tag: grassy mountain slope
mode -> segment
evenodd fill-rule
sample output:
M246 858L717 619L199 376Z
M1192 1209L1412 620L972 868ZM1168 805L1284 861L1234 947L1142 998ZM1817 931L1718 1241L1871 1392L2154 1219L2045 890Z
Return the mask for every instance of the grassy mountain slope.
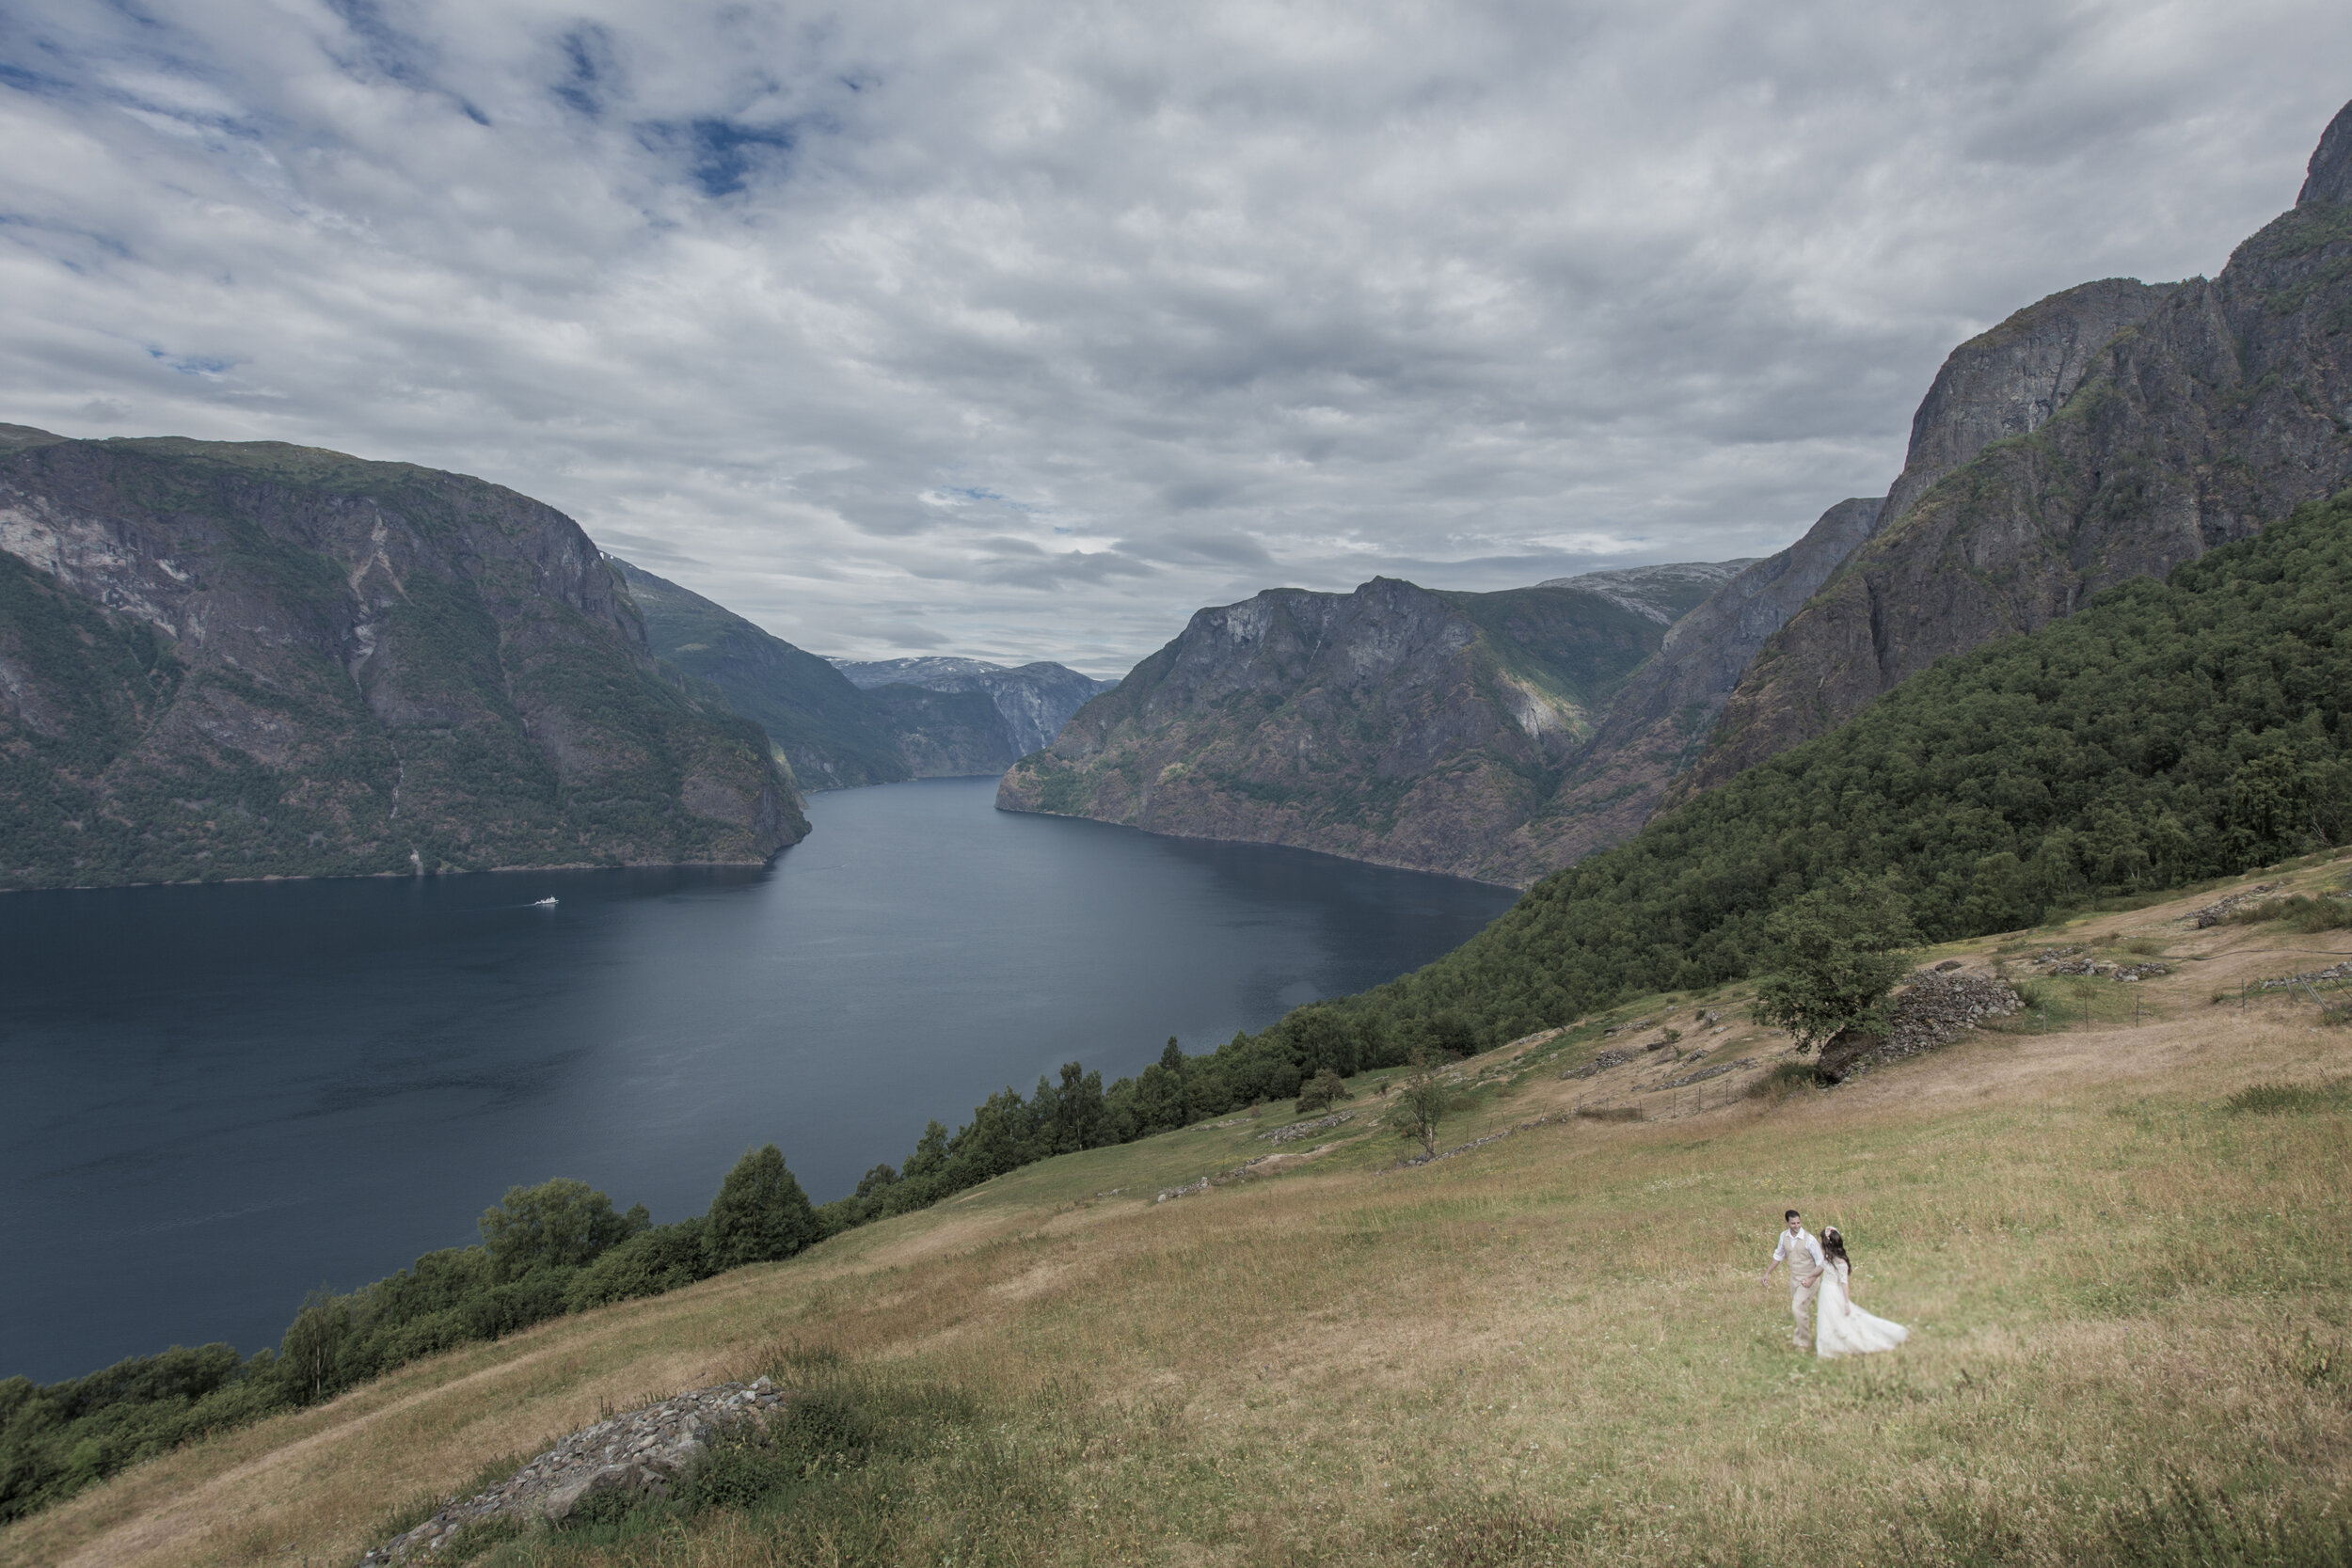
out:
M1422 1168L1391 1168L1403 1145L1363 1128L1377 1101L1359 1079L1356 1117L1232 1184L1157 1204L1155 1194L1265 1153L1281 1109L1032 1165L933 1209L847 1233L799 1257L448 1353L326 1404L190 1447L0 1533L0 1565L335 1562L606 1412L755 1370L844 1398L870 1423L864 1463L819 1465L763 1503L507 1541L473 1560L489 1567L764 1563L1927 1563L2321 1562L2351 1497L2352 1035L2285 991L2234 1002L2239 980L2315 967L2343 943L2268 926L2187 927L2197 897L1923 954L2016 972L2042 945L2158 948L2177 973L2133 986L2097 978L2040 982L2053 1007L1823 1094L1626 1093L1614 1075L1562 1079L1624 1021L1740 1009L1740 989L1636 997L1572 1030L1470 1061L1449 1147L1557 1117ZM1825 1364L1788 1349L1786 1291L1757 1284L1784 1205L1851 1237L1859 1303L1915 1329L1892 1355ZM1785 1042L1740 1024L1724 1045L1770 1063ZM2342 862L2290 874L2314 888L2342 882ZM1642 1112L1639 1123L1576 1117L1577 1109ZM2233 1549L2268 1529L2281 1551Z
M804 832L789 789L752 726L681 686L654 661L627 596L578 526L542 503L469 477L274 443L15 440L0 451L0 887L551 864L760 861Z
M1659 647L1669 624L1655 608L1567 584L1487 594L1440 593L1381 578L1346 595L1284 589L1196 614L1183 634L1075 714L1050 749L1025 758L1005 778L999 807L1089 816L1180 835L1288 844L1397 865L1492 878L1504 874L1501 851L1555 784L1558 771L1620 684ZM1711 581L1654 584L1677 613L1707 596Z
M788 643L714 602L614 557L610 557L644 614L648 640L659 657L717 689L737 711L759 724L788 760L797 778L809 788L850 787L925 777L998 772L1018 755L1002 717L985 693L934 691L903 685L862 690L830 662Z

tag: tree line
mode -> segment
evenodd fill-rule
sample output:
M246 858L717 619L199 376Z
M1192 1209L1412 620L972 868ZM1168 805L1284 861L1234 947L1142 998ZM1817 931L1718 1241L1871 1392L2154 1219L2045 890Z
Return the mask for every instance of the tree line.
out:
M413 1360L470 1341L495 1338L564 1313L675 1288L745 1263L789 1258L822 1237L824 1227L774 1144L748 1151L728 1174L705 1214L656 1227L642 1204L618 1213L606 1195L570 1178L514 1188L479 1218L480 1244L428 1253L405 1270L343 1295L319 1291L303 1303L278 1346L242 1359L232 1346L215 1344L132 1358L85 1377L39 1386L21 1375L0 1381L0 1522L23 1516L183 1441L326 1399Z

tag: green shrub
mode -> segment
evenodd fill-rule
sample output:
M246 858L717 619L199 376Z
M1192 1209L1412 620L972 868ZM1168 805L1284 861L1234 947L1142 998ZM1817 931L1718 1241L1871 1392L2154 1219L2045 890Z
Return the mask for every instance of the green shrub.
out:
M2233 1497L2176 1478L2161 1497L2144 1493L2138 1504L2121 1511L2109 1519L2100 1558L2137 1568L2338 1568L2352 1561L2352 1518L2328 1518L2326 1511L2291 1499Z
M641 1505L642 1499L634 1494L619 1488L610 1488L582 1497L564 1519L563 1528L568 1531L597 1529L618 1525Z
M855 1463L865 1460L873 1443L871 1425L863 1412L839 1396L820 1392L805 1395L790 1402L784 1419L774 1427L776 1448L808 1461Z
M575 1312L605 1304L663 1293L709 1275L704 1220L698 1217L639 1233L600 1256L573 1278L566 1293L567 1307Z
M2338 1080L2317 1086L2271 1084L2252 1085L2233 1095L2224 1102L2226 1110L2234 1114L2304 1114L2352 1108L2352 1080Z
M2352 899L2329 896L2314 898L2301 894L2241 906L2227 916L2232 924L2251 925L2277 922L2292 923L2301 932L2312 934L2352 927Z
M1327 1110L1334 1102L1351 1098L1343 1080L1332 1069L1327 1068L1320 1070L1302 1088L1294 1109L1300 1113Z
M614 1212L608 1196L575 1179L558 1178L532 1187L511 1186L502 1201L483 1212L478 1225L496 1277L511 1281L544 1268L578 1267L651 1224L643 1204L624 1215Z
M1760 1099L1776 1104L1803 1089L1817 1089L1822 1086L1821 1076L1812 1064L1801 1061L1785 1061L1776 1065L1771 1071L1749 1086L1745 1093L1748 1098Z

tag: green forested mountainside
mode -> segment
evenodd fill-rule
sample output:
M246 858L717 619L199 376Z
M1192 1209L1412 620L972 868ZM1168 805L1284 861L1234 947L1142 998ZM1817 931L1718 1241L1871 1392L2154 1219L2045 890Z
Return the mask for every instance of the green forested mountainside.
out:
M615 577L575 524L545 505L477 479L277 444L153 440L24 442L0 452L0 888L580 863L758 862L806 831L756 729L661 670Z
M1704 987L1752 973L1764 960L1763 918L1802 893L1845 876L1892 874L1931 941L2017 927L2061 904L2223 876L2352 837L2352 773L2344 712L2352 691L2352 491L2174 570L2168 583L2137 578L2094 598L2073 618L1947 659L1898 687L1836 732L1774 757L1655 821L1633 840L1548 879L1471 942L1411 975L1350 1001L1342 1011L1358 1023L1410 1034L1440 1016L1466 1016L1487 1039L1547 1026L1631 991Z
M925 777L999 772L1019 754L1002 714L984 690L939 691L900 683L861 689L830 662L788 643L718 604L616 557L607 558L623 578L643 615L650 643L660 657L716 689L736 711L759 724L786 757L802 785L815 789L859 786Z
M1378 578L1345 595L1283 588L1195 614L1184 633L1073 716L1051 747L1022 759L999 788L1000 808L1089 816L1178 835L1287 844L1406 866L1503 880L1526 874L1511 836L1542 803L1613 694L1661 644L1674 618L1688 611L1720 581L1695 575L1655 584L1642 601L1563 583L1488 594L1434 592L1402 580Z

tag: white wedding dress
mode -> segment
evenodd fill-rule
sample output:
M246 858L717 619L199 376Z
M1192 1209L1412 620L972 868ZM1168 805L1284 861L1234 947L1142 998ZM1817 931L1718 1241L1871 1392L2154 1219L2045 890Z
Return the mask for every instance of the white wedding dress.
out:
M1888 1351L1901 1344L1909 1338L1906 1326L1877 1317L1851 1304L1847 1286L1847 1264L1835 1261L1822 1277L1818 1299L1816 1341L1818 1358Z

